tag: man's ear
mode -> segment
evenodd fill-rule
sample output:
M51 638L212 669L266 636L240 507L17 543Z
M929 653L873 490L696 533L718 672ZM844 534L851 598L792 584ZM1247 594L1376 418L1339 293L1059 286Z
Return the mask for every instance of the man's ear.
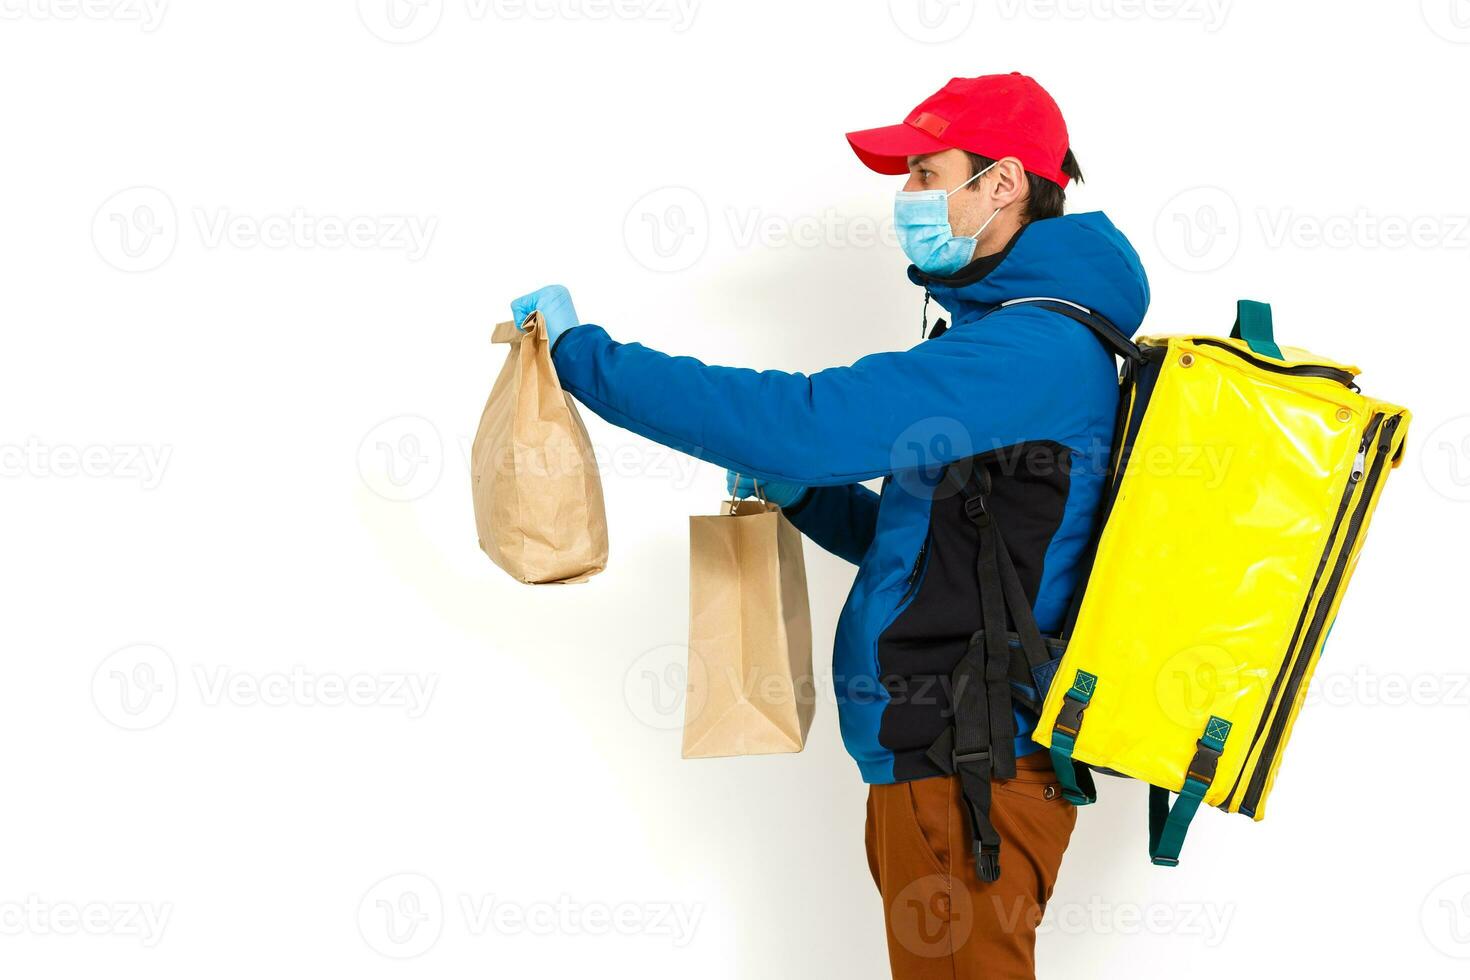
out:
M1006 207L1024 198L1029 192L1029 182L1022 163L1015 157L1005 157L998 161L993 173L997 176L991 184L991 198L996 207Z

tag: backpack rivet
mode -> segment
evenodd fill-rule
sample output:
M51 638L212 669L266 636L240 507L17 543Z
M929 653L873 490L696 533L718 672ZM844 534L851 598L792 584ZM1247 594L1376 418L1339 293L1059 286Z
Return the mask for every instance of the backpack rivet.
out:
M1351 411L1345 408L1340 408L1336 414L1338 421L1343 422L1350 422L1352 419L1352 415Z
M1194 355L1190 353L1185 353L1180 356L1179 361L1180 366L1186 368L1191 367L1194 362Z

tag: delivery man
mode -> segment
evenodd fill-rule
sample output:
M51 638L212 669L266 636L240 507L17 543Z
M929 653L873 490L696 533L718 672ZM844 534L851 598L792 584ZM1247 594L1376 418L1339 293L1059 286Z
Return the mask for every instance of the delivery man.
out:
M883 900L894 977L1012 978L1033 976L1035 932L1075 822L1075 808L1062 798L1048 755L1028 738L1035 716L990 713L989 730L1008 733L976 754L932 752L956 725L954 674L982 620L976 518L995 521L1041 631L1054 633L1062 627L1098 514L1118 398L1116 368L1107 346L1066 310L1094 314L1128 337L1140 326L1149 302L1148 283L1135 249L1102 213L1063 215L1064 188L1080 175L1061 112L1047 92L1028 76L1013 74L953 79L897 124L847 134L858 159L880 174L907 175L893 215L911 279L953 319L907 351L878 353L810 375L712 366L615 340L600 326L582 323L564 286L546 287L513 302L515 322L541 311L563 387L602 418L658 442L728 468L731 488L744 496L758 489L816 543L859 568L837 628L833 667L843 740L869 786L867 856ZM880 493L861 484L881 478ZM962 772L984 776L967 785Z

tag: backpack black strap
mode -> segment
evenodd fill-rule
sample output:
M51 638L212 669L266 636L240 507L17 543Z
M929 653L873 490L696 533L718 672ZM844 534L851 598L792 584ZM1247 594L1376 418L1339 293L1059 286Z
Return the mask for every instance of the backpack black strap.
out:
M982 626L971 636L965 653L952 674L954 724L933 743L926 756L945 773L958 776L971 824L977 876L989 883L999 878L1000 837L990 818L992 796L991 779L1012 779L1016 773L1013 699L1038 712L1054 667L1014 564L987 505L993 482L984 464L972 468L957 463L947 467L944 480L963 497L966 516L976 525L978 541L976 571ZM1067 317L1089 328L1110 352L1133 364L1142 360L1137 347L1104 317L1067 301L1039 297L1012 301L1004 305L1034 305ZM1011 657L1009 625L1014 626L1022 657Z
M1074 303L1056 298L1037 297L1012 300L1001 304L1001 309L1019 305L1034 306L1065 316L1088 328L1110 353L1122 358L1124 376L1128 377L1144 359L1137 345L1103 315ZM1086 580L1094 561L1103 521L1099 520L1083 557L1080 578L1069 606L1061 634L1064 639L1071 636L1079 614ZM1125 431L1127 407L1125 402L1120 401L1114 432L1120 435Z
M1001 304L999 310L1021 305L1038 307L1067 317L1087 327L1110 352L1129 362L1139 363L1143 360L1138 348L1129 337L1102 315L1079 305L1060 299L1045 297L1014 299Z
M996 527L995 532L999 562L1000 579L1006 606L1023 654L1023 658L1012 658L1011 676L1012 684L1012 697L1036 714L1040 713L1049 679L1055 666L1042 634L1036 624L1033 612L1002 536Z
M991 780L1015 778L1015 727L1012 698L1035 704L1015 690L1018 683L1034 684L1033 673L1050 659L1017 573L987 504L992 485L990 472L982 465L973 470L954 464L946 470L945 480L963 496L965 513L976 526L978 539L976 569L982 627L971 635L966 652L952 674L954 724L935 741L926 754L943 772L960 777L962 796L970 818L977 872L983 882L999 878L1000 837L990 819ZM1012 658L1007 613L1021 644L1023 658Z

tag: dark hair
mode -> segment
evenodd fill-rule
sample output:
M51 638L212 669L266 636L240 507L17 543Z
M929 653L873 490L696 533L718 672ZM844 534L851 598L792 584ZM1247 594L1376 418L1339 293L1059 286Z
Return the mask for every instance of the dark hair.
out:
M1022 215L1022 221L1026 223L1042 219L1059 217L1064 213L1065 189L1054 182L1027 172L1029 188ZM1068 148L1062 163L1062 171L1073 181L1082 182L1084 178L1073 152ZM971 177L995 163L993 159L965 150L971 166Z

